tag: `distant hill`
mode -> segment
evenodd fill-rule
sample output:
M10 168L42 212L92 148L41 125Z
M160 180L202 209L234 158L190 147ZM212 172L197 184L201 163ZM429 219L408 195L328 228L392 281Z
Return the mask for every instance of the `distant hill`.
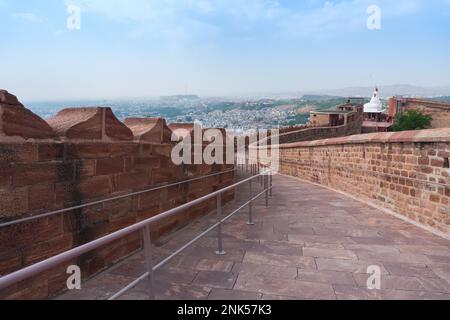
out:
M196 100L200 99L200 97L196 95L176 95L172 96L163 96L162 95L161 100L167 101L168 99L169 101L176 100Z
M433 100L441 102L450 102L450 96L444 96L442 97L438 97L431 99Z
M304 95L302 98L302 100L314 102L321 102L337 99L343 98L339 96L321 95Z
M382 97L386 98L397 95L401 95L409 97L441 97L448 96L450 92L450 86L432 87L426 87L416 86L404 84L395 85L379 86L380 92ZM353 96L365 97L369 97L373 94L374 87L346 87L348 88L332 89L328 89L304 93L307 95L328 95L344 97Z

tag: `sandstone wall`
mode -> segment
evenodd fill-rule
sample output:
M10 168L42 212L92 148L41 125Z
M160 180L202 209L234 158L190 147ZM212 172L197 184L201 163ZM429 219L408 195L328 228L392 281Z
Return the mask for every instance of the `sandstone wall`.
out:
M163 120L148 121L133 119L127 122L133 130L117 120L110 108L88 108L66 109L46 122L30 112L9 95L0 102L0 223L85 203L147 189L158 186L230 170L234 166L220 165L189 165L175 166L170 159L172 147L168 128ZM0 276L7 274L108 234L232 184L234 180L234 173L228 173L210 178L76 210L7 227L0 228ZM0 299L44 299L64 289L67 277L66 268L71 264L80 265L84 278L89 277L139 249L141 245L141 233L136 233L90 253L70 263L23 282L0 293ZM216 204L214 199L174 217L153 225L151 229L152 239L157 241L162 236L183 226L214 209ZM234 197L231 191L224 198L225 203ZM34 128L27 128L31 122ZM146 121L150 127L146 131Z
M450 149L450 128L394 133L384 133L361 135L317 141L280 145L280 173L297 177L342 191L386 208L424 225L450 236L450 171L449 167Z
M431 115L433 119L431 124L432 128L446 128L450 127L450 103L432 101L430 100L407 98L404 108L406 110L412 109L419 110L425 114Z
M349 135L360 134L362 129L362 121L355 121L345 125L333 127L311 127L303 129L282 134L280 134L279 139L280 144L297 142L310 141L335 137L347 136Z

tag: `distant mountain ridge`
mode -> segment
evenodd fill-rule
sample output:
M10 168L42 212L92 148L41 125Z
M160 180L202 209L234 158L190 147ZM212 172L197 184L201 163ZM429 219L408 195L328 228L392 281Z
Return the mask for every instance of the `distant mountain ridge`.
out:
M430 87L425 87L402 84L396 85L378 86L382 97L387 98L393 96L400 95L410 97L441 97L450 95L450 86ZM348 88L318 90L319 91L304 92L303 95L327 95L345 97L351 96L362 97L369 97L373 94L374 87L346 87Z

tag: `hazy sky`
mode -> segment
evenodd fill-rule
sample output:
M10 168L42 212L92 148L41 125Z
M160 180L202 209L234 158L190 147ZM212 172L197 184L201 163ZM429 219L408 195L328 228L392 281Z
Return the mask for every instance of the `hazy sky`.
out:
M40 0L0 0L0 86L19 96L23 100L42 99L138 97L190 93L205 95L228 95L263 92L282 92L369 85L406 83L425 86L450 85L450 0L350 0L332 1L310 0ZM77 4L81 9L81 30L67 30L66 23L69 16L66 11L69 4ZM366 26L368 6L373 4L381 7L381 30L371 31Z

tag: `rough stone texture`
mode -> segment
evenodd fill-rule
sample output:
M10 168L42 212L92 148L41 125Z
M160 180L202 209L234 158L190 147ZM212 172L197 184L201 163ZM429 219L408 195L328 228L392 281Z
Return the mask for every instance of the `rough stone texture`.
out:
M53 131L45 121L27 109L18 101L17 97L4 90L0 90L0 136L3 135L10 137L20 137L26 139L40 139L53 138L55 135Z
M448 128L450 125L450 103L427 100L422 99L407 98L405 101L405 106L403 107L406 111L412 109L421 111L425 114L431 115L433 119L431 124L432 128Z
M189 135L193 138L195 124L193 123L176 123L168 125L171 131L181 139L186 137Z
M103 140L109 139L114 140L132 140L133 136L132 131L117 119L110 108L93 107L91 108L70 108L62 110L55 116L47 120L49 124L55 131L59 137L64 137L70 139Z
M232 300L241 299L262 300L321 299L329 300L342 299L411 299L418 300L431 299L450 300L450 241L436 236L413 225L326 188L283 176L275 176L274 181L274 193L266 210L263 198L254 202L254 226L247 225L248 213L247 208L223 225L225 255L216 256L217 238L214 230L155 273L156 299L190 299ZM142 275L146 271L144 253L140 252L83 284L82 290L64 293L57 299L105 299ZM167 237L153 251L154 263L160 261L218 220L214 213ZM378 265L381 270L381 290L367 290L368 266ZM228 203L224 208L224 216L238 207L249 197L248 185L238 188L236 203ZM124 295L121 299L149 299L145 281ZM260 192L260 187L255 184L253 192Z
M331 138L336 137L344 137L362 133L362 127L363 119L362 114L357 114L356 118L352 121L347 124L339 126L331 127L310 127L302 128L299 130L292 129L293 131L284 132L279 135L279 143L283 144L297 142L308 141ZM268 141L268 145L271 143L270 137Z
M172 132L167 125L165 120L161 118L127 118L124 122L126 126L132 130L134 137L136 141L142 141L156 143L170 143L172 136Z
M37 132L31 124L24 128L16 126L17 118L5 123L5 113L0 114L0 133L16 128L26 137L33 135L33 141L11 140L0 135L0 223L132 192L230 170L234 166L222 165L191 165L175 166L170 159L172 145L160 141L150 142L143 140L133 141L133 132L117 119L109 108L81 108L64 110L49 121L61 139L56 138L53 129L41 119L21 117L21 121L31 121L36 124L43 122L53 138ZM16 225L0 228L0 276L9 273L143 220L229 185L234 181L234 172L201 180L81 209ZM71 263L82 266L83 277L89 277L139 249L142 243L140 234L134 234L84 255ZM62 280L66 277L65 269L57 268L16 285L0 293L0 298L44 299L66 288ZM155 241L213 210L217 202L212 199L177 216L157 222L151 226L152 239ZM1 102L0 110L25 110L12 95L0 91ZM232 191L223 197L224 204L235 196ZM166 138L168 128L164 126Z
M380 133L288 144L280 146L280 172L334 188L388 209L450 236L450 171L449 167L450 151L450 129L440 129L391 133Z

